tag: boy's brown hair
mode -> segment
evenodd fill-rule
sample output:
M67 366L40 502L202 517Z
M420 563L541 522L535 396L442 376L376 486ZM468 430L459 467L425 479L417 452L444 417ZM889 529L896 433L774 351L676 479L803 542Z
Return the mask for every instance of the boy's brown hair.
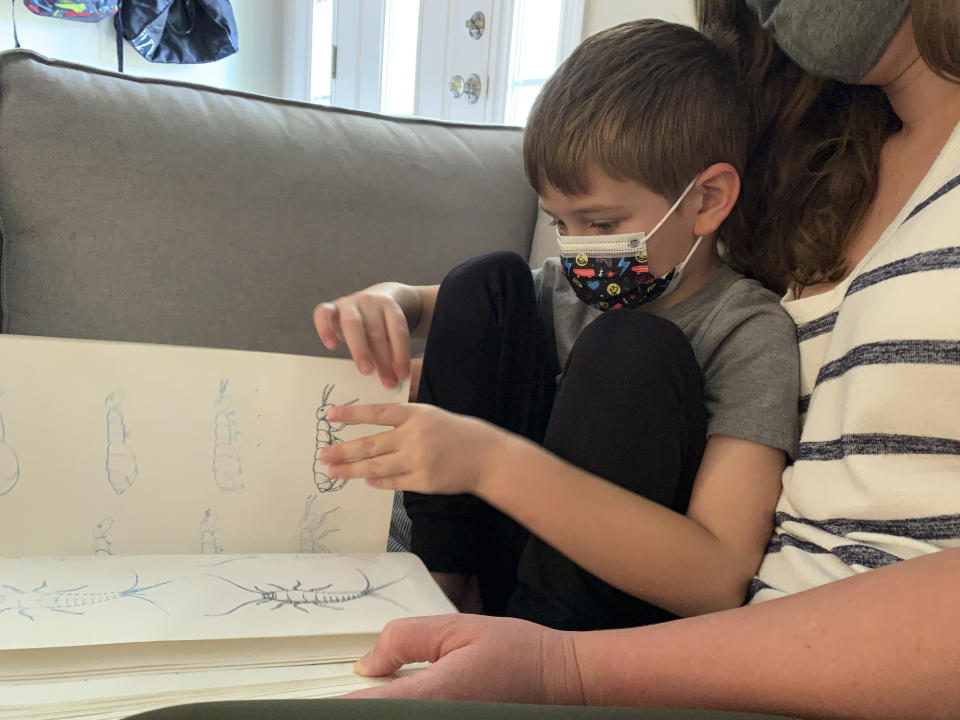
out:
M531 110L523 141L524 170L531 185L539 195L546 182L568 196L586 193L585 171L590 165L617 179L632 180L673 201L699 172L716 162L728 162L742 173L746 154L747 116L741 103L736 59L692 27L651 19L628 22L595 34L583 41L547 82Z

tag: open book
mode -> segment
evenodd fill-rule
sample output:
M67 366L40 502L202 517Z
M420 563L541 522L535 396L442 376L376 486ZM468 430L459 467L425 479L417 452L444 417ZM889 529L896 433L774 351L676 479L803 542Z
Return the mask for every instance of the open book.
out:
M330 476L316 456L323 447L383 429L332 424L326 414L335 404L404 401L408 388L383 389L375 378L362 377L348 361L264 353L0 335L0 555L0 718L119 718L141 710L191 701L264 697L319 697L340 694L372 683L352 674L352 662L369 649L383 626L393 618L455 611L418 559L410 554L384 553L393 494Z

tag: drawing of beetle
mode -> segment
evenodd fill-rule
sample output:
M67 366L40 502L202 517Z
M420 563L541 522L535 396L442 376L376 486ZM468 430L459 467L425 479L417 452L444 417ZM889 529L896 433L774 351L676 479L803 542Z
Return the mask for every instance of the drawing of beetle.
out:
M133 485L138 475L138 467L136 457L131 448L126 444L129 438L123 413L120 406L125 398L125 392L113 392L106 396L105 404L107 408L106 417L106 431L107 439L105 467L109 483L117 495L121 495Z
M383 600L409 612L409 610L395 601L380 594L381 591L403 580L404 576L374 587L367 575L357 567L357 571L363 579L363 587L355 590L330 590L332 584L314 588L303 588L299 580L290 588L271 583L267 584L272 590L262 588L255 585L253 589L246 587L221 576L207 574L257 596L222 613L208 614L208 616L221 616L228 615L248 605L259 605L275 603L271 610L276 610L282 607L292 607L305 613L309 612L306 607L320 607L339 611L343 609L339 605L368 597L373 597Z
M18 455L10 445L6 442L5 435L5 426L3 416L0 414L0 496L6 495L17 485L20 474L20 468ZM0 398L3 394L3 389L0 387Z
M321 403L316 412L317 423L316 428L316 448L313 466L314 481L318 491L322 493L340 490L346 485L347 479L343 478L332 478L323 471L325 466L320 459L320 453L324 448L343 442L336 434L340 432L348 425L345 423L335 426L328 419L328 413L335 405L328 400L335 386L326 385ZM350 405L356 403L358 399L354 399L342 405Z
M157 603L142 594L173 581L169 580L140 588L138 574L134 572L135 576L132 586L120 591L82 592L88 585L61 590L47 589L47 582L43 581L41 585L31 590L23 590L11 585L0 585L0 587L16 594L0 595L0 614L12 610L32 621L36 619L29 613L41 610L76 615L83 615L86 608L125 598L135 598L149 603L166 613Z

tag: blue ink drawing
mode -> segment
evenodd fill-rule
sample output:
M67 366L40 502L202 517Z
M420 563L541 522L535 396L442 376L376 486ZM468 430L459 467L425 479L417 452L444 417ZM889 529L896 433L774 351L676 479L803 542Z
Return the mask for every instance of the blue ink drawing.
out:
M234 444L239 437L238 423L235 412L232 408L232 397L227 391L229 380L221 380L218 397L215 404L214 427L214 447L212 469L216 485L223 492L231 492L243 489L244 485L240 480L242 473L242 465L239 453Z
M121 405L125 398L125 393L121 391L110 393L105 399L106 413L106 434L107 438L105 467L108 481L116 494L121 495L132 486L137 478L139 472L136 457L133 451L127 443L129 436Z
M93 534L95 539L94 546L94 555L113 555L112 544L107 537L107 534L114 524L114 518L107 516L94 527Z
M5 424L2 414L0 414L0 496L6 495L17 485L20 475L20 467L18 455L15 451L6 441ZM0 398L3 394L3 389L0 387Z
M314 481L318 491L322 493L340 490L346 485L347 479L343 478L333 478L324 472L325 465L320 461L320 453L324 448L343 442L336 434L340 432L346 427L346 423L335 426L328 419L328 413L335 405L328 400L335 386L327 385L324 391L322 402L316 412L316 446L313 467ZM356 403L358 399L354 399L342 405L350 405Z
M8 593L0 594L0 615L11 610L32 621L36 619L30 614L41 610L74 615L82 615L87 608L125 598L133 598L147 602L166 613L161 606L143 594L148 591L172 582L168 580L148 586L139 587L139 575L135 572L134 582L129 588L116 591L87 591L88 585L60 590L48 589L46 581L32 590L24 590L12 585L0 585Z
M218 515L207 508L200 525L201 531L200 535L201 549L201 554L219 554L223 553L223 549L220 543L220 531L218 525Z
M319 496L315 493L308 496L305 505L304 513L299 523L300 536L299 543L299 551L305 553L330 553L330 549L321 542L327 535L339 531L339 528L325 528L328 516L337 511L340 507L335 507L319 515L310 509Z
M222 613L206 614L210 616L221 616L228 615L248 605L256 605L273 604L272 611L284 607L292 607L307 614L310 607L324 608L339 611L343 609L340 605L367 597L377 598L394 605L409 613L409 609L381 593L385 589L403 580L403 576L375 587L364 572L357 567L358 572L363 580L363 587L351 590L331 589L333 584L312 588L303 588L299 580L290 588L267 582L268 587L274 589L264 589L256 585L251 589L222 576L207 574L257 596Z

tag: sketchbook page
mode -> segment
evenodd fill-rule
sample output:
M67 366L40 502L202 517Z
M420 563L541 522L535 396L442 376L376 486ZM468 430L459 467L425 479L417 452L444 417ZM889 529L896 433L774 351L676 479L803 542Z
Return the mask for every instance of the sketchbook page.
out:
M379 552L385 549L393 494L331 477L315 458L318 449L382 429L368 426L345 427L328 421L327 410L340 404L406 401L407 388L385 390L376 378L361 376L351 361L256 352L3 335L0 341L0 547L6 556L29 555L288 552Z
M446 613L456 611L416 556L406 553L385 553L377 555L339 555L335 554L207 557L195 556L84 557L0 559L0 668L5 675L18 667L15 650L57 647L56 658L61 648L188 641L378 634L387 622L400 617ZM322 644L317 642L316 656L322 656ZM178 655L175 643L170 653Z
M10 684L0 684L0 718L71 718L115 712L128 714L176 704L201 702L289 697L294 698L329 697L388 682L393 678L367 678L353 674L352 663L226 671L216 670L103 678L91 680ZM426 665L418 664L404 669L397 675L408 675Z

